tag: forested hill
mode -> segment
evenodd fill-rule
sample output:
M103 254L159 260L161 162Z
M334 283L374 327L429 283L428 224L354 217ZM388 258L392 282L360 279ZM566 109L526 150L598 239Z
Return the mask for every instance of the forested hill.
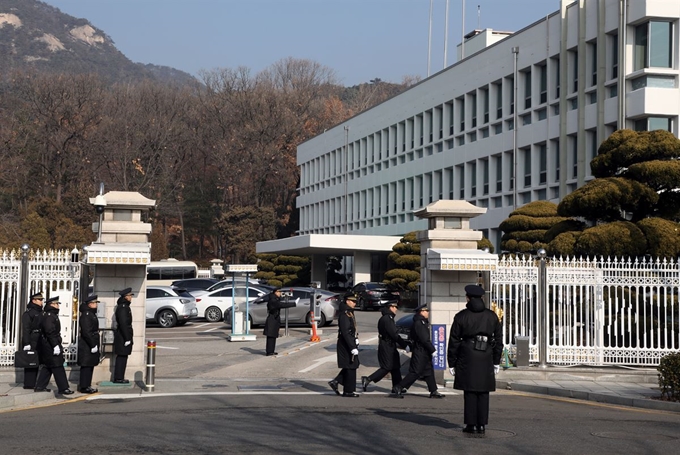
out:
M116 48L112 40L105 32L94 27L85 19L79 19L63 13L58 9L37 0L0 0L0 73L5 77L16 70L75 74L80 73L96 73L109 82L130 82L147 79L185 83L196 79L189 74L172 68L132 62Z

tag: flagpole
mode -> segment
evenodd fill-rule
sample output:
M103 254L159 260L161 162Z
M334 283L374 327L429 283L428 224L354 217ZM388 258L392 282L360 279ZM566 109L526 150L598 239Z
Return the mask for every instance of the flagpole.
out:
M429 22L428 45L428 55L427 72L427 76L429 77L431 73L431 52L432 30L432 18L433 4L433 0L430 0L429 18Z
M446 0L445 18L445 22L444 45L444 68L448 67L447 66L447 59L448 37L449 15L449 0Z
M464 53L465 31L465 0L462 0L462 17L461 38L461 60L464 59Z

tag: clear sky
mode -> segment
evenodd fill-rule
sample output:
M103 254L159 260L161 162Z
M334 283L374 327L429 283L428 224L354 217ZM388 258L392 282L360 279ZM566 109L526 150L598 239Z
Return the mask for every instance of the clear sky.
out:
M246 66L256 73L285 57L313 60L334 70L341 84L350 86L378 78L390 82L402 82L403 76L428 76L429 0L42 0L69 15L86 19L110 36L119 50L134 62L171 66L197 76L202 70ZM516 31L560 9L560 0L465 0L465 28L467 32L479 27L505 31ZM433 0L430 70L432 75L444 67L445 18L446 0ZM461 38L463 0L449 0L449 15L447 62L452 65L456 59L456 48Z

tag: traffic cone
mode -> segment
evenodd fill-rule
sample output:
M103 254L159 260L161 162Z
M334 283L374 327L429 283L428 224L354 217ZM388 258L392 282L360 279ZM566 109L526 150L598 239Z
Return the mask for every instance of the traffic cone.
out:
M314 318L312 313L311 317L312 323L312 335L310 339L311 342L320 342L320 338L317 334L317 322L315 318Z

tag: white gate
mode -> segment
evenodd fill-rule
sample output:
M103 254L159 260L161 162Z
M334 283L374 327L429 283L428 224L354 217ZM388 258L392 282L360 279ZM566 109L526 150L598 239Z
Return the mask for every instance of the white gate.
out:
M673 261L644 259L639 261L613 259L551 258L546 261L546 303L547 363L563 365L658 365L661 357L680 348L678 325L680 314L678 303L680 280L678 263ZM539 362L537 308L539 304L538 260L532 257L502 258L496 270L491 273L492 299L503 311L503 343L510 353L514 352L517 336L529 337L530 362Z
M29 251L28 270L28 288L26 301L19 301L20 291L21 261L19 252L2 252L0 260L0 366L14 366L14 353L20 343L21 316L26 308L28 296L41 291L46 298L58 296L62 303L59 316L61 324L65 359L68 364L74 364L77 359L77 319L78 315L77 300L81 263L71 263L71 251Z

